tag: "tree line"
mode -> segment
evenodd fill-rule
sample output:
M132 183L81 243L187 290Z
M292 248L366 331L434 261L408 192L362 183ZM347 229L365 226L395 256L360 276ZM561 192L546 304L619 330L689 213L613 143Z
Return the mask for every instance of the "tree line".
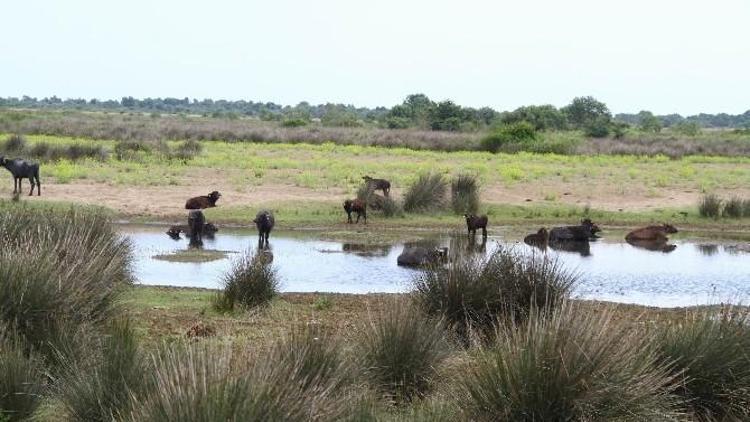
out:
M450 100L436 102L423 94L411 94L402 103L393 106L372 108L330 103L314 105L304 101L294 106L285 106L270 102L265 102L178 98L143 98L123 97L119 100L106 100L74 98L62 99L55 96L39 99L29 96L0 98L0 107L43 109L70 109L96 111L133 112L164 114L199 114L207 117L224 118L256 117L265 120L279 121L286 126L303 126L315 120L329 126L354 127L372 123L389 128L418 128L428 130L453 131L470 131L523 121L532 124L537 131L578 129L590 136L616 135L629 126L635 126L643 130L657 132L668 126L688 134L704 128L750 128L750 109L743 114L733 115L724 113L683 116L678 114L656 115L646 110L636 113L621 113L613 116L606 104L592 97L577 97L564 107L558 108L552 105L537 105L523 106L511 111L499 112L490 107L473 108L459 105Z

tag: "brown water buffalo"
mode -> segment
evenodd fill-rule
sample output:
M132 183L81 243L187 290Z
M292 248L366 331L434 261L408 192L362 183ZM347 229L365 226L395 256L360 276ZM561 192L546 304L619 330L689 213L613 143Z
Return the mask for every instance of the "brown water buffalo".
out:
M366 175L363 178L369 189L374 190L381 190L386 197L389 196L391 185L389 181L384 179L376 179Z
M275 220L273 215L271 211L263 210L258 212L255 219L253 221L256 225L259 235L259 245L263 246L264 242L267 247L269 242L268 243L269 236L275 224Z
M364 217L364 224L367 224L367 204L365 200L359 199L355 199L353 200L345 200L343 206L343 207L347 214L348 218L347 223L353 223L352 216L352 212L357 213L357 218L356 222L359 223L360 217Z
M194 197L187 200L185 207L187 209L203 209L208 208L215 207L217 202L221 195L218 191L213 191L207 195L203 196Z
M488 219L487 215L478 216L471 214L465 214L464 216L466 221L468 233L470 235L476 235L476 231L481 228L483 237L487 237L487 229Z
M188 227L190 231L190 247L201 247L203 243L202 239L204 230L205 222L205 218L201 210L190 210L188 216Z
M640 241L658 241L665 242L669 239L667 235L677 233L678 231L674 226L667 224L657 225L645 227L634 230L627 234L625 238L627 242Z
M544 249L548 246L549 237L549 233L547 229L543 227L538 230L537 233L530 234L524 237L524 243L533 246Z

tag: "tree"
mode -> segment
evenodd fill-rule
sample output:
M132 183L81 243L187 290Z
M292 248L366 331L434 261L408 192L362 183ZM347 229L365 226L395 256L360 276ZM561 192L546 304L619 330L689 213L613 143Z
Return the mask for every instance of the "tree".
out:
M531 123L536 129L541 131L548 130L563 130L567 125L567 119L565 114L552 105L545 105L535 106L533 105L520 107L513 111L503 116L502 121L507 124L525 121Z
M660 132L662 128L662 124L659 118L653 115L653 113L649 111L642 111L638 113L639 121L639 128L643 131L648 132L652 132L656 133Z
M570 104L562 109L567 116L569 122L579 128L599 124L605 119L608 123L611 118L611 114L607 106L603 103L590 96L574 98Z
M431 109L428 117L430 128L433 130L437 130L456 131L460 129L461 124L465 119L465 118L462 108L448 99L437 104L437 106Z

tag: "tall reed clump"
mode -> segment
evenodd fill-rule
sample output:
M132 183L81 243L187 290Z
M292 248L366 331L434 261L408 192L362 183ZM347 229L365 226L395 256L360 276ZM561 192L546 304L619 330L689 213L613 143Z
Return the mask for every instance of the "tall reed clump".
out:
M364 200L367 203L368 211L373 210L382 211L384 217L392 217L401 215L403 212L401 205L390 196L383 196L378 194L367 184L362 184L358 189L356 194L358 199Z
M739 218L743 217L743 200L737 197L733 197L725 201L724 206L722 212L722 216L726 218Z
M97 209L84 209L56 210L49 207L4 202L0 204L0 320L12 326L30 349L35 349L54 361L61 351L74 346L75 335L78 331L95 329L102 326L115 312L115 300L120 291L132 283L131 261L132 255L129 241L123 238L114 230L107 215Z
M525 256L510 249L500 249L487 257L467 256L456 256L448 265L430 268L414 277L413 281L415 297L420 306L430 315L442 317L459 335L466 342L473 333L484 337L493 335L495 325L502 319L521 320L528 316L532 308L552 309L568 298L577 278L575 274L564 269L557 261L541 256Z
M404 201L403 206L405 211L410 212L427 212L433 210L438 210L444 208L447 189L447 185L441 174L433 173L428 174L421 174L413 184L409 186L404 196Z
M711 312L676 323L665 328L659 337L660 352L663 361L672 364L672 369L676 377L677 393L684 398L687 409L696 419L703 421L726 420L750 420L750 336L750 315L746 309L742 311L730 308L717 312Z
M534 309L525 323L518 325L500 326L495 345L480 353L475 362L468 364L468 373L457 382L465 397L458 403L470 420L486 421L505 420L511 421L608 420L679 420L678 398L672 394L674 377L666 364L659 364L655 344L652 337L613 322L609 313L580 312L566 304L553 311Z
M222 282L223 287L214 298L213 303L215 309L225 312L233 311L237 308L248 309L266 305L278 294L280 284L276 270L271 264L265 251L260 250L256 252L248 251L233 263L232 267L224 276Z
M4 143L0 144L0 151L7 153L21 153L27 149L27 144L26 140L22 135L15 134L8 137Z
M441 321L427 318L407 303L395 302L390 304L381 312L374 315L367 326L362 330L357 346L357 357L366 377L373 387L395 403L403 403L425 395L436 372L436 367L447 357L448 345L445 340L445 333Z
M28 352L15 332L5 328L0 323L0 421L17 421L26 420L38 407L46 390L45 381L45 372L42 360L33 352Z
M704 194L700 200L698 207L699 213L701 217L712 218L717 218L721 215L721 211L722 201L717 195L713 194Z
M302 369L304 362L320 362L319 358L304 357L304 351L294 359L279 359L277 353L257 357L251 361L239 356L229 348L208 343L184 344L172 345L154 356L154 367L152 377L156 388L135 406L127 420L138 421L155 421L176 420L188 422L196 421L235 421L244 420L275 421L346 420L347 399L333 394L337 390L330 385L331 379L304 377L312 373ZM328 373L324 370L318 374Z
M476 214L479 208L480 203L479 194L479 184L476 176L466 174L462 174L453 179L451 183L451 206L455 214L459 215L466 214Z
M63 375L58 381L55 387L59 398L71 420L84 421L110 421L123 414L127 413L133 404L131 400L140 400L151 387L150 378L146 376L148 365L145 354L139 349L133 330L127 321L113 321L101 337L89 339L87 355L85 359L68 359L64 361Z

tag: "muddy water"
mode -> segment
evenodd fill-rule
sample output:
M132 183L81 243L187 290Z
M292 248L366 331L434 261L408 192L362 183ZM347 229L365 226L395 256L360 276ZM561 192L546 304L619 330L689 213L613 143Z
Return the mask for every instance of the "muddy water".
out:
M750 253L739 251L729 246L700 242L675 241L676 248L668 253L637 248L625 243L610 242L605 239L590 243L588 249L568 251L548 250L544 252L515 241L491 237L484 248L475 245L473 253L489 253L497 247L512 246L525 253L544 253L561 261L566 268L579 274L580 281L575 290L575 297L659 306L680 306L724 302L747 303L750 298ZM415 270L397 266L396 259L403 249L403 244L373 247L321 240L313 233L294 233L274 232L271 238L271 248L284 291L358 293L407 291ZM154 259L154 255L167 254L188 248L186 240L174 241L164 234L164 227L146 227L124 226L121 232L132 239L136 253L136 276L141 284L215 288L220 286L222 275L230 267L232 259L250 247L256 247L257 237L253 231L221 230L213 240L205 240L204 249L228 251L226 258L203 263L171 262ZM447 237L435 240L441 245L459 247Z

